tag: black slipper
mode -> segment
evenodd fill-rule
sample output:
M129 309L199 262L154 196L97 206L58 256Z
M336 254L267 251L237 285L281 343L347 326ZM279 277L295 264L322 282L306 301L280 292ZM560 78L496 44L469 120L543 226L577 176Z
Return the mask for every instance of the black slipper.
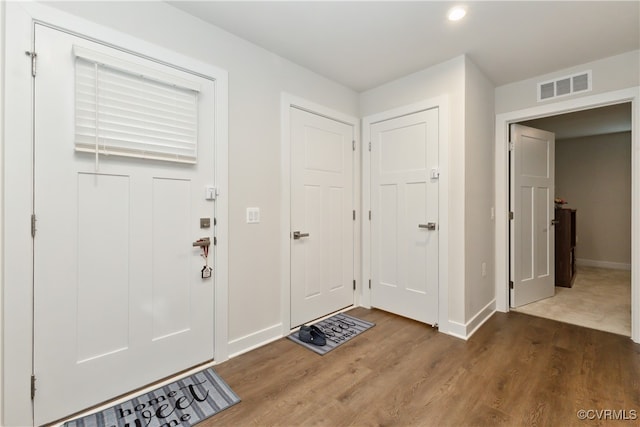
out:
M323 346L326 345L326 336L322 330L316 326L311 326L311 330L312 344L319 346Z
M319 346L323 346L326 345L326 337L324 333L316 326L310 326L302 325L298 332L298 337L301 341Z
M300 340L306 343L311 343L313 339L311 335L311 328L310 326L302 325L299 330L298 332L298 336Z

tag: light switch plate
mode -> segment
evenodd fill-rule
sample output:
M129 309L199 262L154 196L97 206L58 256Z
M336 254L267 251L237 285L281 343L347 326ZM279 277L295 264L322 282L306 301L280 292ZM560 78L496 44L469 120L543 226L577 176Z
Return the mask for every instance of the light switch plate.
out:
M207 186L205 189L205 199L208 200L216 200L217 192L217 191L216 187L212 186Z
M246 209L246 222L250 224L260 223L260 209L256 207L251 207Z

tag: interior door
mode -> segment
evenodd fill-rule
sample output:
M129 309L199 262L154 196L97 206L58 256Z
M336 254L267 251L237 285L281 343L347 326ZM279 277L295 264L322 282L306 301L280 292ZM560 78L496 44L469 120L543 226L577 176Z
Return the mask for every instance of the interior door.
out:
M372 220L371 226L372 246L371 252L372 278L371 300L372 306L433 325L438 321L438 143L439 138L438 119L438 109L435 108L372 124L371 128Z
M74 151L74 44L147 67L178 75L183 72L41 25L36 25L37 76L35 82L34 210L37 218L34 242L34 369L37 390L34 401L34 420L36 426L64 417L213 358L213 279L200 277L204 263L200 249L191 243L204 236L213 240L213 228L200 229L199 218L213 218L215 201L205 199L205 186L214 184L213 124L211 120L199 120L198 164L184 164L145 159L90 154ZM190 75L201 83L200 117L213 117L213 82ZM208 264L213 265L213 246Z
M554 197L555 137L553 133L512 123L510 130L512 147L511 158L511 209L513 216L511 223L511 278L512 284L510 300L513 308L545 298L553 296L555 291L555 256L554 233L552 228L554 215Z
M297 326L339 310L353 304L354 254L353 184L353 153L352 144L354 137L353 126L293 107L290 109L291 143L291 327Z

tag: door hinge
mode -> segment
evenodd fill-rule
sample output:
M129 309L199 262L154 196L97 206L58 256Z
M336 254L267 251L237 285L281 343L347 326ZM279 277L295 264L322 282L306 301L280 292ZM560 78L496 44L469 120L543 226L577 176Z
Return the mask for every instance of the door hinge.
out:
M36 379L35 375L31 375L30 381L31 393L31 400L34 400L35 397L36 387L35 388Z
M370 209L369 211L368 214L368 218L370 222L372 218L372 213Z
M513 151L514 149L514 144L513 142L509 142L508 145L508 151Z
M355 292L356 288L356 281L354 278L353 283L353 289Z
M371 140L368 144L368 151L370 151L371 153L372 147Z
M356 212L357 211L353 210L353 219L355 222L356 218Z
M36 78L36 63L37 53L35 52L25 51L25 55L30 56L32 64L31 67L31 71L32 77Z
M368 286L370 290L371 288L371 279L368 280Z
M353 151L356 151L356 141L354 140L353 139L352 144Z
M37 222L36 216L37 215L33 214L31 216L31 232L32 238L35 238L36 230L36 220Z
M214 236L213 238L213 242L214 246L217 245L217 237Z
M509 287L510 289L514 289L514 283L513 281L509 281Z
M509 214L509 220L513 220L514 218L514 212L510 211Z
M217 218L214 217L214 221L213 222L215 227L217 224Z

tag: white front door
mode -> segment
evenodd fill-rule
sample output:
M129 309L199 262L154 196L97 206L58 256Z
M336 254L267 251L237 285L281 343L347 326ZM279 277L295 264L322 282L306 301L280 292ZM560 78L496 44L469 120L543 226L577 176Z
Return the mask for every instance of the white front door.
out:
M339 310L353 304L354 256L353 184L353 154L352 145L354 137L353 126L296 108L290 107L291 137L291 327L297 326Z
M200 249L191 243L204 236L213 240L213 227L200 229L199 218L210 218L212 226L215 207L213 200L205 200L205 186L214 184L213 81L190 75L202 85L199 100L198 154L197 165L153 160L93 154L74 151L74 45L86 48L180 77L183 72L41 25L36 25L37 76L35 82L34 211L37 219L34 243L34 369L37 390L34 401L34 421L37 426L64 417L213 358L213 278L201 279L202 258ZM213 246L208 265L213 265Z
M554 217L554 195L555 137L553 133L512 123L510 131L513 148L511 154L511 209L513 216L511 223L511 280L513 284L510 298L512 307L518 307L545 298L553 296L555 291L555 258L554 231L552 227L552 221Z
M435 108L372 124L370 129L371 139L371 197L372 213L371 232L372 240L371 253L372 277L371 300L372 306L433 325L437 322L438 314L438 144L439 138L438 109Z

